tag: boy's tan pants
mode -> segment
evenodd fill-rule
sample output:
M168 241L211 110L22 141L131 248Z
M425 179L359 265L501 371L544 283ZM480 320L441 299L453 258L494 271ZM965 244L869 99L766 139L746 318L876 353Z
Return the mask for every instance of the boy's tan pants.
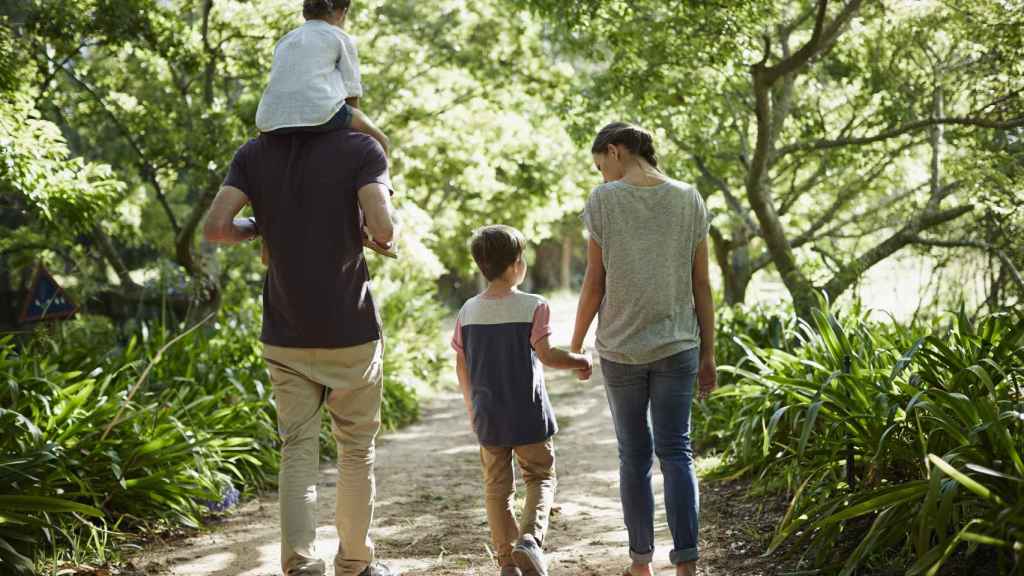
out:
M311 349L264 346L264 356L269 369L278 416L278 426L282 441L279 479L282 569L285 575L319 576L324 574L325 564L315 556L317 486L319 473L319 434L321 422L321 406L326 405L332 419L332 431L338 447L338 473L335 523L340 542L335 559L335 573L339 576L356 576L374 561L374 548L368 532L373 516L375 489L373 466L375 437L379 429L383 376L383 348L379 340L358 346L336 349Z
M485 488L485 504L494 549L501 567L512 565L511 553L516 540L522 535L531 534L539 544L543 544L548 525L550 509L553 501L556 484L555 455L552 438L544 442L513 447L499 447L481 446L480 452ZM515 495L513 467L513 454L518 462L526 487L526 500L523 508L521 524L517 525L513 510Z

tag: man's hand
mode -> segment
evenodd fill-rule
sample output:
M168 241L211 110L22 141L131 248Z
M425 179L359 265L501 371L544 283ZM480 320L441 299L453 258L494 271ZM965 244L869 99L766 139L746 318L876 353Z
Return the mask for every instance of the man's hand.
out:
M698 398L705 401L711 393L717 388L717 369L715 359L713 355L702 355L700 359L698 375L698 387L699 385Z
M394 247L394 242L390 241L385 243L376 241L370 234L367 228L364 227L363 232L363 246L369 248L375 252L384 256L397 259L398 255Z

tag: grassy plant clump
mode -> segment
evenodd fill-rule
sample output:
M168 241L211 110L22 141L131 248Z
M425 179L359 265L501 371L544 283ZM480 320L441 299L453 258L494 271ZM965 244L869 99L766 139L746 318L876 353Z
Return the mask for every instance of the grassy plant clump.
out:
M891 565L893 555L906 559L907 573L935 575L955 554L974 554L1003 573L1024 568L1024 395L1024 318L1007 314L990 316L974 322L962 314L931 330L870 322L860 316L842 320L827 311L815 313L814 324L797 323L780 347L762 346L741 337L737 342L748 349L744 361L724 369L737 378L735 384L719 389L709 404L722 403L705 421L718 428L714 433L729 440L724 448L726 463L719 476L753 475L761 485L788 492L792 500L770 546L800 555L800 561L831 573L849 575L882 559Z
M41 563L110 561L111 542L136 531L199 526L204 517L276 484L279 459L275 404L258 337L261 313L256 300L231 294L213 320L177 340L189 326L154 321L117 328L89 317L61 327L44 329L25 339L0 339L0 574L33 574ZM431 285L396 282L381 300L385 334L408 334L386 342L383 423L387 430L415 421L420 411L416 389L435 380L443 359L438 335L442 308L424 297ZM324 426L325 458L334 452L328 424Z

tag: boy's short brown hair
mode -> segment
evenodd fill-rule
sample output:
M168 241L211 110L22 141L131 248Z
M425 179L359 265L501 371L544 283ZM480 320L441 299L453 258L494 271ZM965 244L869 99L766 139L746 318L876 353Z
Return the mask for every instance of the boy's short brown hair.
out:
M471 243L471 252L476 263L481 272L488 281L492 281L502 276L510 266L522 257L526 244L524 235L518 230L512 227L504 225L494 225L481 228L474 233Z

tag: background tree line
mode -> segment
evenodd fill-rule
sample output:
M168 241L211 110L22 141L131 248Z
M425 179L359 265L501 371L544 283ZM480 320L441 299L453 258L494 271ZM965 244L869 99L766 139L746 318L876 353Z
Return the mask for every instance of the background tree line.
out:
M476 288L466 242L473 228L496 221L519 226L532 241L535 287L569 287L582 270L582 203L599 178L588 155L592 135L605 121L625 119L654 130L666 173L697 185L712 211L711 246L720 278L722 380L732 384L699 410L699 425L729 474L783 479L765 488L785 492L801 515L782 519L773 549L805 537L815 556L798 561L851 573L898 548L919 574L936 570L966 541L996 550L978 566L1019 566L1022 459L1021 401L1024 325L1013 316L1024 296L1024 4L1002 0L761 0L744 2L681 0L356 0L350 25L359 45L367 91L364 106L392 138L395 186L404 229L397 263L369 257L389 341L384 402L386 425L397 427L417 418L416 390L436 384L449 363L439 337L446 306ZM262 270L254 244L216 250L200 242L197 231L236 147L255 134L254 117L278 37L302 21L297 0L0 0L0 432L0 567L29 573L49 559L106 558L110 533L198 523L210 511L273 484L277 436L256 335ZM903 324L868 322L853 305L846 316L826 303L855 295L868 270L906 253L975 273L985 291L978 308ZM75 322L12 334L31 273L38 261L49 267L83 308ZM752 307L754 281L779 279L790 298L771 309ZM208 322L179 341L175 336L198 322Z

